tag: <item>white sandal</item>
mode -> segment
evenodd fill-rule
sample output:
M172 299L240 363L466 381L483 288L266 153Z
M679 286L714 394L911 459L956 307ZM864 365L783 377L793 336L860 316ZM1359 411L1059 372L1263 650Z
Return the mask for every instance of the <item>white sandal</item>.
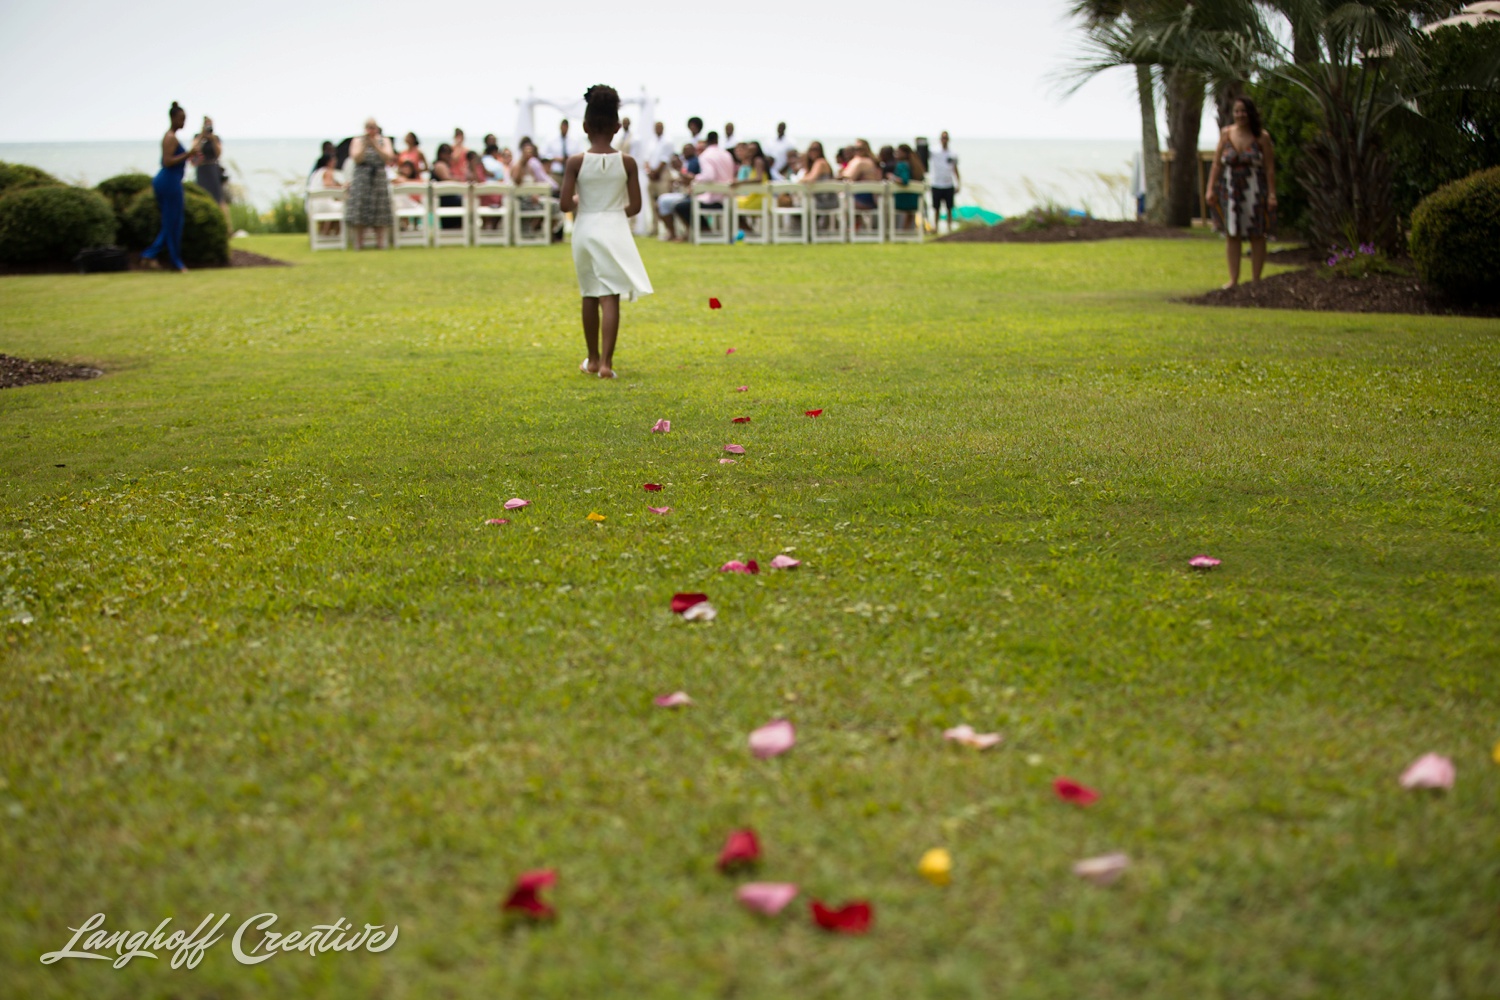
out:
M617 373L611 369L607 375L602 371L598 373L598 377L613 379L618 377Z
M581 363L579 369L583 374L597 374L588 370L588 360L586 357Z

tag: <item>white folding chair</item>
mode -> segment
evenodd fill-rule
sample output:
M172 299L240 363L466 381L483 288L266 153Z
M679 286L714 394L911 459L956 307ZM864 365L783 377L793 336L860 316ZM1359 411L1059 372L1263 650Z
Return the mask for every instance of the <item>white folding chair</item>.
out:
M429 247L431 238L431 207L430 190L427 181L421 183L391 184L394 228L392 244L395 248L412 247Z
M708 243L733 243L734 231L730 224L735 190L730 184L701 183L691 187L690 239L693 244ZM704 205L697 196L706 194L720 196L718 205ZM703 228L707 222L707 231Z
M925 236L923 222L925 218L927 181L910 181L906 184L892 183L889 191L887 225L890 242L922 242ZM915 197L915 208L908 209L897 207L897 201L905 198Z
M433 233L433 246L468 246L471 242L471 187L467 182L449 181L434 181L431 185L431 196L434 206L432 213L436 221Z
M310 250L343 250L347 248L347 229L344 219L344 193L341 189L308 189L305 200L310 246Z
M849 214L849 243L880 243L885 241L886 201L889 185L884 181L848 182L848 196L846 200Z
M747 244L765 244L769 242L770 204L770 188L768 183L755 184L743 184L736 187L736 197L731 200L730 208L731 212L730 228L737 238L740 232L744 233L743 242ZM747 200L753 207L744 207Z
M807 186L811 201L809 213L809 238L812 243L847 243L847 220L845 212L846 183L839 181L822 181Z
M475 246L508 246L511 241L511 227L510 216L514 200L514 185L496 180L489 180L473 184L474 222L473 241Z
M808 240L808 207L810 203L806 185L788 181L770 183L770 220L769 235L772 242L778 244L805 244Z
M514 203L511 209L511 246L548 246L551 242L553 210L555 200L551 186L544 183L529 183L514 186L510 192Z

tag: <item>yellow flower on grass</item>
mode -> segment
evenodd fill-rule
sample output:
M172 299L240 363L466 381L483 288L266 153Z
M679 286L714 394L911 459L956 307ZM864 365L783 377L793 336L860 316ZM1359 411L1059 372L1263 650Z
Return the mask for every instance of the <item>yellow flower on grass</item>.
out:
M948 850L941 848L934 848L926 852L922 857L918 866L919 873L929 881L936 885L943 886L948 885L951 880L952 859Z
M1500 742L1497 742L1492 753L1492 757L1496 764L1500 764Z
M605 516L596 512L592 512L587 515L588 520L596 522L602 522L606 520Z

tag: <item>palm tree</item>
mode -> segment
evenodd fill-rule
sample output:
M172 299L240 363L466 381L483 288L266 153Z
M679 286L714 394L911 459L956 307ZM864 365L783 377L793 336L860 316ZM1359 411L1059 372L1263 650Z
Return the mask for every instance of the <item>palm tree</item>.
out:
M1148 0L1075 0L1070 12L1084 21L1090 58L1084 58L1074 74L1074 83L1069 92L1075 92L1090 78L1106 69L1129 65L1135 72L1141 118L1142 154L1145 188L1145 214L1150 221L1160 223L1165 217L1162 198L1165 176L1157 127L1156 88L1152 62L1145 57L1146 46L1140 36L1138 19Z

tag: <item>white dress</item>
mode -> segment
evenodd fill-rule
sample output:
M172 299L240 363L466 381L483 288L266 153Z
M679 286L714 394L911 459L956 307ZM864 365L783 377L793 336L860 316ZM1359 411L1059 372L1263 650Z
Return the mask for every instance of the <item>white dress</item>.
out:
M619 294L629 301L653 291L633 237L625 210L628 203L627 184L622 155L618 153L599 154L585 151L576 182L578 205L572 236L572 251L582 297L596 297Z

